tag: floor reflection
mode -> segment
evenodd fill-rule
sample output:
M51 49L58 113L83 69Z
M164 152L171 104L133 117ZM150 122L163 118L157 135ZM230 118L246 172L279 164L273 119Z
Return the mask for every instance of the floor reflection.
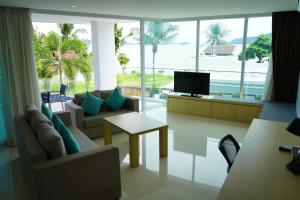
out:
M160 108L146 113L148 116L169 124L168 139L168 158L159 158L159 135L158 131L145 134L140 136L139 149L139 158L140 166L137 168L129 168L128 141L128 135L124 133L113 136L113 144L116 144L120 150L121 169L123 194L121 199L215 199L227 175L227 164L225 160L218 150L218 142L225 134L231 133L241 143L249 126L250 125L246 124L189 116L169 113L167 116L165 108ZM97 144L103 144L103 139L95 140Z

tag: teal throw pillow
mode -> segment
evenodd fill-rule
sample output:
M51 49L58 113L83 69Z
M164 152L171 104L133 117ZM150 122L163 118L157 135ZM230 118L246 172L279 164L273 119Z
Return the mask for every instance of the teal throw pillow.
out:
M126 100L126 97L122 95L118 88L116 87L113 92L109 95L109 98L108 96L106 100L105 98L105 104L108 105L111 110L116 111L120 110L124 104Z
M101 108L102 105L104 101L98 97L95 96L88 92L86 92L85 98L81 106L82 106L85 113L91 115L96 115L100 112Z
M80 152L80 146L76 139L75 138L70 130L63 124L60 129L60 132L59 132L63 139L64 144L66 148L67 153L70 154L76 153Z
M47 117L50 121L52 118L53 113L52 112L43 102L41 108L43 114L47 116Z
M61 126L64 125L63 121L55 114L54 113L51 120L54 126L54 127L57 131L58 132L62 131L61 130Z

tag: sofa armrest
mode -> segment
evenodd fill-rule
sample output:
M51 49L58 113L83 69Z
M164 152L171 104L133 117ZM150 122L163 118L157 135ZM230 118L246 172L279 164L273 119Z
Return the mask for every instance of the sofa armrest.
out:
M85 129L84 128L84 113L83 108L72 102L66 102L65 105L65 109L71 113L72 125L75 126L81 130Z
M118 199L121 195L121 188L120 167L119 152L118 148L112 145L107 145L109 146L100 147L93 150L70 155L45 162L34 167L34 172L39 199L49 200L60 199Z
M134 97L128 96L126 96L126 99L124 107L126 107L126 108L136 112L139 112L139 99Z
M55 112L55 113L63 122L66 126L70 126L72 125L71 112L67 111L58 111L60 112Z

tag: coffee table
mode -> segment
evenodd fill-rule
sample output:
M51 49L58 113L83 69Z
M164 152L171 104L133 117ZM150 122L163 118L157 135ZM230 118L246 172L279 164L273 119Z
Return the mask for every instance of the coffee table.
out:
M117 127L129 135L129 148L130 166L133 168L138 167L139 163L139 135L154 131L159 130L159 141L160 157L167 157L168 151L168 124L161 122L147 116L143 113L132 112L132 113L123 114L104 118L104 141L105 145L112 144L112 126Z

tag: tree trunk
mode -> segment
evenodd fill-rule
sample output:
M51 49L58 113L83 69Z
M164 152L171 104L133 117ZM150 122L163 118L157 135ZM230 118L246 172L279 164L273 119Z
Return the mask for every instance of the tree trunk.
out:
M60 84L61 86L63 82L62 81L62 70L60 65L60 61L59 60L58 68L59 74L59 78Z
M58 66L59 74L60 84L61 86L63 82L62 81L62 76L61 61L61 54L60 47L60 43L59 41L58 52Z
M215 46L216 42L214 41L212 44L212 56L216 55L215 54Z
M155 86L155 54L157 53L153 52L152 65L152 87L154 90Z

